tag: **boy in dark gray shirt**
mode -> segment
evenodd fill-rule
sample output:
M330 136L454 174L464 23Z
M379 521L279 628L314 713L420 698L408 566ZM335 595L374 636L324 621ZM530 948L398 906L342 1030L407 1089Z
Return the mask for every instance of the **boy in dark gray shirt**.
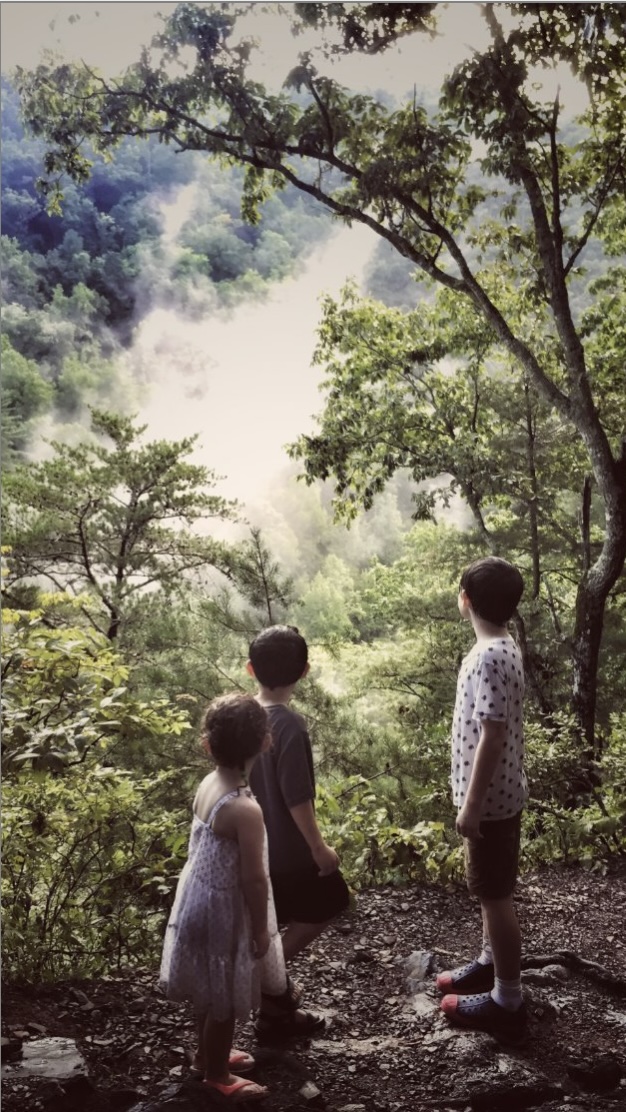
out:
M283 936L285 959L289 961L321 934L329 922L348 907L349 895L336 852L324 842L315 817L315 779L311 744L304 719L288 706L297 682L307 674L309 666L306 641L294 627L274 626L262 631L250 645L248 669L259 685L258 701L267 709L272 733L272 747L257 758L250 777L250 785L263 811L268 837L270 873L279 924L286 926ZM265 1001L257 1030L276 1026L288 1034L301 1034L301 1023L293 1012L273 1018Z

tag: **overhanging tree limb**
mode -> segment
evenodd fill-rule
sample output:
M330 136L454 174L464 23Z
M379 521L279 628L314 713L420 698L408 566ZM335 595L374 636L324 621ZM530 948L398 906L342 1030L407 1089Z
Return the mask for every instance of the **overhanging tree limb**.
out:
M147 53L119 87L103 88L89 72L65 69L20 76L28 117L52 145L48 166L50 174L64 170L83 181L90 170L79 145L86 135L98 149L109 151L124 134L159 133L181 149L198 150L265 174L274 186L285 180L324 205L345 222L367 225L437 284L473 306L536 389L586 447L604 512L604 542L600 553L579 582L573 695L587 738L593 743L597 667L605 601L623 566L626 550L626 474L612 435L600 416L598 376L590 378L584 341L573 313L568 285L582 251L604 232L602 222L625 205L621 177L626 156L626 52L621 4L604 4L600 24L597 5L514 5L515 25L504 30L496 5L481 6L492 41L444 80L439 112L429 116L414 105L388 111L368 97L348 94L329 78L318 78L304 58L289 86L308 85L310 101L297 100L289 89L273 96L247 77L245 51L230 42L238 10L181 4L166 23L160 43L169 64L182 48L192 48L192 61L184 76L172 78L165 65L152 68ZM475 266L466 244L485 215L483 194L466 183L473 159L495 180L523 188L530 215L523 214L517 254L507 260L505 299L488 269L502 263L506 251L492 246L484 271ZM406 5L359 5L310 6L306 21L332 23L341 29L346 49L378 49L425 22ZM527 87L531 67L565 62L589 89L590 111L580 140L571 144L559 129L560 101L546 107ZM263 193L252 173L243 192L248 213L254 215ZM345 462L337 461L339 481L345 481ZM454 263L455 274L441 264L442 255ZM485 148L482 159L473 153L476 140ZM381 488L363 484L364 498ZM529 313L529 289L538 308ZM308 175L302 156L316 168Z

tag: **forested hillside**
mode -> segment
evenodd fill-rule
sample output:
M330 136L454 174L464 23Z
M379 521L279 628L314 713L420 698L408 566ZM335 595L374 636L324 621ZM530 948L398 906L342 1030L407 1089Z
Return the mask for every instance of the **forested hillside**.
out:
M133 332L148 308L164 304L192 318L226 311L243 299L262 298L270 286L301 266L312 246L329 233L329 219L293 189L266 203L262 225L246 223L241 214L241 171L224 172L196 154L183 159L157 140L143 144L127 141L112 163L96 157L91 179L82 186L68 185L61 210L51 214L37 184L44 170L45 143L24 133L16 90L2 78L2 138L4 169L2 180L3 411L3 453L8 464L29 447L33 420L50 413L55 427L76 422L84 428L88 405L114 405L118 412L128 413L137 410L141 386L124 367L122 354L132 341ZM187 189L188 202L182 226L170 234L162 208Z
M526 588L514 625L527 673L527 749L531 796L524 822L524 863L577 862L601 871L626 852L626 626L626 470L624 454L626 335L624 72L619 6L553 5L541 23L533 5L515 5L520 27L509 35L487 14L491 46L442 82L441 99L398 105L344 89L305 58L278 95L247 78L241 54L230 47L236 12L182 3L166 23L162 45L170 56L194 56L183 79L143 59L113 86L78 65L19 72L3 84L2 268L3 534L5 568L4 677L4 842L5 973L34 980L106 969L153 960L186 846L189 796L204 766L197 735L201 710L218 692L252 688L244 670L248 642L267 623L295 623L310 641L312 670L296 699L310 723L319 777L319 816L353 886L459 878L462 864L448 786L450 721L459 664L472 639L456 608L460 570L475 557L492 551L519 564ZM179 440L155 440L137 417L151 388L126 359L141 320L157 304L175 308L183 320L227 313L305 267L313 246L333 233L338 220L370 226L382 242L363 291L353 283L322 302L315 362L324 380L317 431L294 439L283 482L261 514L222 497L219 476L191 460L197 428ZM329 21L345 50L375 53L394 38L429 30L433 5L350 5L302 4L297 16L320 33ZM557 56L589 91L588 110L575 124L527 83L528 70ZM187 216L173 229L163 214L185 190Z

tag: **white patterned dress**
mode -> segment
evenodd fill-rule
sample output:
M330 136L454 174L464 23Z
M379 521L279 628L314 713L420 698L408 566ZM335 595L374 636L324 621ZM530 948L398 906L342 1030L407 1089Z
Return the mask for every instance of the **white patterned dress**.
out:
M282 944L277 925L271 885L269 881L267 839L264 834L263 859L265 872L268 877L268 929L271 941L267 954L260 960L253 956L250 917L241 886L239 845L235 840L216 834L212 827L218 811L240 793L238 788L219 798L205 823L195 814L192 822L187 861L181 873L165 936L159 981L169 998L176 1001L191 1000L198 1012L218 1021L230 1018L247 1019L251 1010L259 1007L261 989L274 996L286 991L287 983Z

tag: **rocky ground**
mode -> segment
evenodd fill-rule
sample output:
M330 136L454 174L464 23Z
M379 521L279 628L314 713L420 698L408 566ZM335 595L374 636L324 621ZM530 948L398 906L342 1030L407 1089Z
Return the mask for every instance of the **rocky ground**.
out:
M323 1037L274 1050L260 1049L255 1077L272 1090L262 1106L268 1112L300 1112L305 1109L335 1112L414 1112L429 1109L472 1109L476 1112L541 1108L545 1112L611 1112L626 1108L626 867L606 877L560 868L525 876L519 887L518 902L528 968L524 979L531 1024L528 1043L516 1049L502 1047L488 1036L450 1028L440 1012L431 974L422 985L406 975L410 954L430 955L430 969L443 969L475 954L480 940L476 907L463 890L417 886L360 893L356 910L331 930L292 971L307 989L307 1004L325 1012L328 1025ZM190 1078L185 1056L193 1041L190 1012L161 998L153 971L141 974L127 972L93 981L34 988L6 986L3 999L3 1049L9 1058L3 1069L3 1112L201 1112L214 1106L204 1088ZM33 1055L47 1037L73 1040L80 1056L69 1080L49 1080L27 1073L18 1045ZM240 1031L239 1046L254 1047L251 1028Z

